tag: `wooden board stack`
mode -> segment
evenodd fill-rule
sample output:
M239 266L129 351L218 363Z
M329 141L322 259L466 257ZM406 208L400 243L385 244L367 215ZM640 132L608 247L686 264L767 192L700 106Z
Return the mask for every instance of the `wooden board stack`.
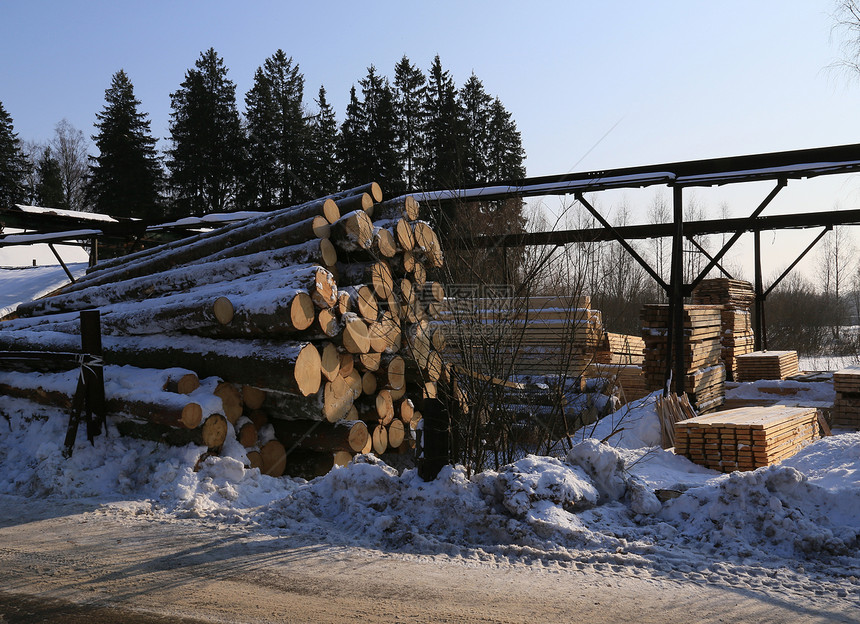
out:
M380 187L374 183L283 209L164 245L100 263L85 276L52 296L19 306L17 319L0 323L0 351L79 351L79 310L100 308L105 362L114 373L129 365L148 370L181 367L202 379L217 378L218 414L226 419L247 446L249 463L273 475L321 470L360 452L408 451L415 445L410 434L419 421L422 398L435 393L435 384L446 371L440 352L445 343L429 325L445 293L440 284L428 281L427 273L442 266L442 253L434 230L419 218L419 203L407 196L383 202ZM142 409L128 415L142 428L164 437L182 423L159 423L154 410ZM166 387L149 395L155 403L177 404L175 387Z
M723 307L721 332L722 358L725 365L727 379L733 382L736 378L737 368L737 357L754 351L754 336L751 325L750 307L755 301L754 289L749 282L738 280L720 278L704 280L695 288L692 294L693 304L718 305Z
M677 422L674 428L675 453L686 457L692 461L705 467L724 472L739 470L750 470L774 464L793 455L802 448L819 437L818 414L816 408L776 406L763 407L759 406L733 409Z
M832 426L837 427L856 430L860 430L860 367L854 366L833 373L833 380L836 397L832 412Z
M699 414L714 409L723 403L724 397L725 368L721 361L720 333L721 329L721 306L686 305L683 312L684 324L684 366L686 373L684 388ZM664 304L648 304L643 307L642 316L643 337L645 345L643 371L648 388L653 391L663 388L666 369L666 361L669 354L667 342L669 306Z
M602 319L600 311L590 309L590 297L531 296L526 298L474 298L460 297L447 299L438 325L444 332L449 349L448 358L473 371L497 375L502 371L512 370L514 375L565 375L578 378L592 361L604 338ZM463 359L466 352L471 361Z
M799 374L797 351L759 351L737 356L737 382L750 382L765 379L784 379Z

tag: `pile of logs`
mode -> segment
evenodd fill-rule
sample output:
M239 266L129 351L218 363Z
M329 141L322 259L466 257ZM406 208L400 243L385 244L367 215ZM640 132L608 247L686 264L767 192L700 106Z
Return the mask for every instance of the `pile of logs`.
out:
M101 310L106 385L126 379L133 388L136 375L182 368L182 379L159 377L163 383L157 392L150 387L137 410L109 400L109 412L136 425L125 430L170 439L177 430L196 431L218 415L248 449L249 463L272 475L321 472L359 452L412 451L423 398L436 395L435 383L447 372L440 354L445 342L431 322L445 296L440 284L428 281L428 273L442 266L443 258L438 239L429 224L419 219L419 204L409 195L383 202L380 187L373 183L98 264L87 275L52 296L19 306L16 319L0 323L0 351L76 351L80 347L78 311L94 308ZM195 383L220 402L189 418L158 408L199 402ZM5 377L0 393L26 395L33 384ZM63 383L41 378L42 390L59 401ZM224 440L199 438L215 452Z
M835 372L833 376L834 389L836 393L836 397L832 411L832 426L849 429L860 430L860 367L851 367Z
M721 306L686 305L683 311L685 389L697 413L703 413L715 409L723 403L725 394L725 367L721 360L720 334L721 330ZM642 330L645 343L645 355L643 371L649 390L658 390L664 386L667 359L671 346L667 344L669 307L664 304L646 304L642 311Z
M751 324L750 306L755 302L754 289L748 281L718 278L703 281L693 290L692 299L693 304L716 305L722 306L722 323L721 330L722 360L725 365L727 381L736 381L737 369L737 357L754 351L754 336Z

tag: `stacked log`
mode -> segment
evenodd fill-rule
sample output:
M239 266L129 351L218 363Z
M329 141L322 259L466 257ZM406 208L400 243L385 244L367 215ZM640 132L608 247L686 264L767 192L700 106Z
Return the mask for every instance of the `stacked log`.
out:
M755 295L752 285L747 281L720 278L704 280L695 288L692 294L693 304L718 305L723 307L721 332L722 358L726 368L726 380L735 381L737 373L737 357L754 352L754 335L751 325L750 307L755 302Z
M725 367L721 360L721 306L687 305L683 311L684 353L684 388L697 411L703 413L714 409L723 403L725 394ZM664 387L667 360L672 346L667 344L669 306L664 304L646 304L642 312L642 328L645 345L643 371L649 390L658 390Z
M833 381L836 397L832 411L832 423L834 427L856 430L860 430L860 367L850 367L833 373Z
M12 351L79 351L79 310L100 307L107 385L140 370L183 369L183 376L170 380L161 392L178 395L179 388L203 383L224 425L247 449L249 465L275 477L286 472L309 474L310 468L342 464L357 453L413 449L421 398L433 393L444 368L440 352L445 342L430 325L445 291L426 277L444 261L438 239L430 226L419 219L419 204L409 196L383 202L379 185L370 184L295 206L284 208L185 239L105 262L53 296L19 306L17 320L0 323L0 349ZM167 436L159 427L190 429L184 421L153 416L122 426L130 434L182 441L182 436ZM18 379L0 386L0 393L15 395L17 386L32 386ZM109 401L109 412L123 420L131 409ZM57 399L72 396L63 384L43 393ZM166 413L143 406L139 413ZM215 453L221 444L206 444Z
M816 408L800 407L777 406L755 406L723 411L716 414L696 417L675 423L674 430L675 452L703 466L724 472L739 470L752 470L777 463L795 454L802 448L819 437L819 418Z

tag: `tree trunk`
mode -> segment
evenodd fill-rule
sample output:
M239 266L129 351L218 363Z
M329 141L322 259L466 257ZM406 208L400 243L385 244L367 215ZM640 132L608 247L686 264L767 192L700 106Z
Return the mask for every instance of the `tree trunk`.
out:
M277 342L258 340L226 341L188 336L171 336L169 340L154 340L141 337L116 337L104 336L103 341L104 359L107 364L122 364L148 368L161 368L168 365L192 370L202 377L219 377L236 383L274 389L306 396L314 394L320 389L320 355L313 345L305 342ZM52 332L16 331L0 331L0 349L19 350L75 351L79 340L76 336Z
M405 219L409 221L414 221L418 219L420 207L419 203L412 195L407 195L385 201L374 205L371 215L374 221Z
M331 452L339 451L358 452L365 446L369 434L366 424L361 421L347 421L343 420L333 423L322 421L281 420L272 422L276 438L288 449L296 447L308 450Z
M250 295L266 289L290 289L306 290L320 300L319 304L329 307L336 302L334 277L319 265L313 264L292 265L271 269L271 260L251 271L247 265L236 266L231 259L197 266L166 271L159 274L42 299L20 305L18 311L19 316L31 317L96 308L102 309L103 314L108 313L107 306L134 301L136 306L146 305L142 301L168 296L173 298L158 302L163 304L208 296ZM18 319L14 327L25 327L29 324L44 322ZM69 317L61 320L73 320L77 317Z
M373 241L373 225L370 219L364 211L356 210L341 217L336 223L331 225L330 239L335 247L345 252L370 249Z
M393 277L389 265L384 261L369 263L354 263L348 264L339 262L335 267L334 273L337 283L344 286L359 286L367 284L372 286L375 294L381 299L386 299L393 291Z

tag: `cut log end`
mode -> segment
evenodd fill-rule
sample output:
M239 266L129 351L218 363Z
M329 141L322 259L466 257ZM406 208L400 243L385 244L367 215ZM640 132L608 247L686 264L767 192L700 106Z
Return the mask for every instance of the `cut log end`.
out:
M387 263L383 262L378 262L373 265L371 271L372 285L375 293L381 299L387 299L392 294L394 281L391 270Z
M251 469L257 468L261 468L262 464L262 458L260 452L255 450L251 450L246 453L248 460L248 468Z
M376 395L375 402L376 411L380 422L385 425L389 424L393 420L395 413L393 400L391 394L388 390L382 390Z
M335 247L329 239L324 238L319 241L320 258L325 266L334 266L337 261L337 252Z
M279 477L284 474L286 466L286 452L284 446L277 440L269 440L260 450L261 460L262 464L260 468L262 473L274 477Z
M337 336L340 331L340 327L335 313L333 309L322 309L319 312L317 317L320 331L326 336L331 337Z
M188 429L193 429L197 427L201 424L203 416L202 408L199 404L191 402L184 406L181 413L180 421L183 426Z
M357 317L345 321L342 337L343 346L348 352L353 354L366 353L370 350L370 340L367 326L364 321Z
M294 371L295 381L300 392L305 396L309 396L318 392L321 384L321 358L319 353L313 344L306 344L300 351L295 363Z
M366 446L368 438L370 437L367 427L363 421L354 421L350 428L348 436L348 444L351 449L356 452L360 452Z
M331 225L327 218L321 215L313 217L312 229L315 236L320 239L327 239L330 237L331 229Z
M222 296L217 298L212 305L212 312L216 320L222 325L227 325L232 321L234 314L234 307L231 301L227 298Z
M333 199L328 198L324 201L322 209L323 215L329 224L335 223L341 216L340 210Z
M341 366L341 358L336 346L331 343L327 343L322 347L321 360L321 372L323 377L329 382L334 380L339 374Z
M265 400L266 394L265 390L249 385L243 385L242 390L242 399L244 406L250 410L259 410L262 406Z
M297 294L291 301L289 305L289 310L291 325L297 330L301 331L307 329L313 324L315 317L315 307L311 296L307 293L302 292Z
M405 429L403 421L398 419L392 421L388 427L388 445L392 448L398 448L403 443L405 436Z
M362 393L366 395L371 395L376 392L377 387L377 383L376 376L372 372L368 371L362 375Z
M346 451L335 451L333 458L333 465L341 467L347 466L352 459L353 455ZM369 434L367 436L369 439Z
M203 424L201 430L201 436L204 445L211 449L221 447L226 439L228 427L228 421L223 415L217 414L211 414Z
M382 454L388 449L388 431L383 425L378 425L373 429L372 440L372 449L377 454Z
M368 191L374 202L381 202L383 198L382 190L379 184L375 182L371 182L369 186Z
M395 256L397 252L397 244L395 238L389 230L382 228L377 228L374 233L374 239L375 247L383 257L390 258Z
M386 374L388 387L394 389L399 389L404 387L405 381L405 375L406 365L405 361L402 357L395 355L388 363Z
M251 448L256 446L257 442L258 432L256 427L252 422L247 421L237 430L237 440L244 448Z

